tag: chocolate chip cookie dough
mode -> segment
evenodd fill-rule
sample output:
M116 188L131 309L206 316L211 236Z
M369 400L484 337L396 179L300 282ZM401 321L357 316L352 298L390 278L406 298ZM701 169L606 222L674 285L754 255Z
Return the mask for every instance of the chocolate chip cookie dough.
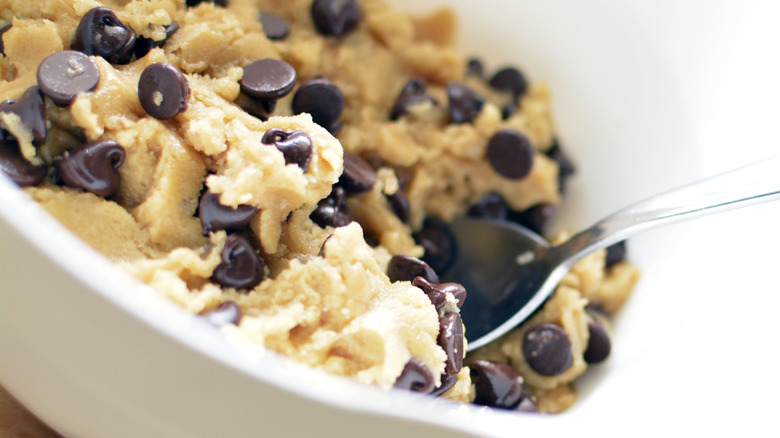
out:
M458 312L468 295L461 285L441 281L454 247L445 222L466 214L518 222L541 232L560 201L564 180L574 169L556 141L545 84L528 82L517 68L505 67L488 76L479 60L466 60L455 48L455 17L447 9L422 17L406 17L379 0L186 0L43 0L31 2L0 0L2 51L0 71L0 169L74 233L146 284L220 328L229 337L239 337L332 373L387 388L396 387L455 400L523 411L560 412L574 401L573 381L591 364L606 359L610 348L607 316L621 307L638 276L614 247L609 264L604 251L579 263L536 317L495 343L465 358L466 335Z

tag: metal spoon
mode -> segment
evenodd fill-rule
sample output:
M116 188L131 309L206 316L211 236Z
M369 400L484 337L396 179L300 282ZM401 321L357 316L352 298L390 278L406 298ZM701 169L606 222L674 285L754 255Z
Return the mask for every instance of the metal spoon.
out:
M686 185L636 203L609 216L557 246L551 246L545 239L523 227L511 223L479 219L460 219L451 224L458 246L456 260L442 277L443 281L461 283L468 292L468 297L461 309L461 316L467 329L469 351L489 343L521 323L543 304L557 284L573 265L591 253L621 241L642 231L744 206L780 199L780 156L778 156Z

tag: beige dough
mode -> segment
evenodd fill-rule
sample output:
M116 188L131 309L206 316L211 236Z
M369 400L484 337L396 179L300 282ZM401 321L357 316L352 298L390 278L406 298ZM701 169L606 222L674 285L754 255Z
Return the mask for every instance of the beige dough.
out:
M545 155L555 139L546 85L533 82L517 113L503 120L500 108L506 97L489 88L482 80L465 76L465 57L455 49L455 17L447 10L414 19L398 13L379 0L362 0L363 18L356 31L343 38L323 37L314 29L309 12L311 0L230 0L226 9L205 1L193 9L176 0L97 1L93 0L0 1L0 24L14 24L3 37L6 56L0 59L0 100L15 99L36 82L36 65L49 54L68 48L79 18L94 6L107 5L140 36L161 40L172 20L181 28L160 47L124 66L95 57L102 78L94 91L80 94L68 108L45 105L50 130L46 144L34 149L27 138L22 150L30 161L51 163L62 151L87 141L114 139L127 150L119 193L110 199L55 185L49 180L25 191L71 230L141 280L193 312L209 311L228 299L237 302L244 316L239 325L222 328L226 335L240 337L332 373L390 389L410 357L418 359L432 371L437 383L444 369L445 352L437 345L438 315L426 296L408 282L390 282L386 269L392 255L423 256L412 235L428 216L453 219L490 192L500 193L514 210L560 202L557 164ZM571 383L588 368L581 358L588 336L582 313L587 302L600 303L610 313L619 309L637 278L636 269L626 264L605 271L602 253L580 263L564 282L555 298L530 322L480 354L516 366L546 413L562 411L575 399ZM335 137L305 114L293 115L290 95L280 100L268 121L261 120L238 106L243 67L260 58L283 59L297 70L299 84L323 75L339 87L347 102L341 131ZM267 279L249 292L220 287L210 280L225 241L224 231L203 237L196 209L204 186L219 194L225 205L247 204L260 208L249 227L267 267ZM320 200L328 196L343 170L343 151L359 154L372 153L386 163L373 190L349 199L349 208L356 221L342 228L321 227L308 218ZM526 366L516 344L526 328L543 321L561 324L572 339L575 361L571 369L556 378L541 378ZM186 110L167 122L149 117L139 102L137 87L140 72L154 62L170 62L184 73L191 91ZM526 134L537 151L530 175L518 180L508 180L494 171L485 156L486 141L497 131L512 128ZM297 165L286 165L281 151L260 143L261 135L272 128L305 131L313 141L311 168L304 173ZM467 84L490 98L474 123L448 124L446 84L452 80ZM430 94L445 105L421 107L394 122L387 117L403 85L416 76L427 79ZM411 220L406 224L395 215L385 196L400 190L399 171L414 175L405 190L410 203ZM292 23L291 35L281 42L267 39L258 18L261 11L277 14ZM467 367L463 369L457 385L444 396L461 402L474 400ZM367 245L364 234L373 236L380 245Z

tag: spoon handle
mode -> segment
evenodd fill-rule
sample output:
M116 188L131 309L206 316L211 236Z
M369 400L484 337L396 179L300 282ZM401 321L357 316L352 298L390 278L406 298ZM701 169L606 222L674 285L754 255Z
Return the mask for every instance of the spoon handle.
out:
M576 235L567 241L552 249L560 261L569 260L566 264L570 267L588 254L611 245L643 231L715 213L765 202L780 199L780 155L695 182L660 194L634 204L616 212Z

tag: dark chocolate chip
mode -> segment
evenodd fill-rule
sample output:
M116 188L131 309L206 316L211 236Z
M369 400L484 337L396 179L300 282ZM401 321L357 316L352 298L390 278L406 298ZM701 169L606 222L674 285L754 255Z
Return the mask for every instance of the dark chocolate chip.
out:
M521 179L528 175L533 167L535 155L535 150L527 136L520 132L512 129L506 129L497 132L491 138L488 143L487 150L487 157L491 165L496 172L505 177L511 179Z
M502 220L506 219L509 211L509 208L503 197L497 193L489 193L482 198L478 203L470 207L467 214L471 217L487 219Z
M57 172L64 184L70 187L82 189L91 193L108 198L116 194L120 187L121 179L118 169L123 163L125 156L125 149L114 140L101 140L81 145L65 152L55 160Z
M468 87L462 84L454 82L448 82L447 87L450 119L452 123L465 123L473 121L481 112L486 101L485 97Z
M475 398L474 403L481 405L501 408L510 409L517 405L522 400L523 381L516 371L509 365L482 360L477 360L469 363L471 380L475 388Z
M239 306L233 301L228 300L223 302L216 308L202 313L201 314L207 321L215 326L220 327L231 324L238 325L242 316Z
M436 397L438 397L442 395L448 391L457 383L458 379L458 375L453 375L441 374L441 384L432 391L429 395Z
M32 136L32 144L39 146L45 143L47 132L47 126L44 100L38 87L34 86L27 89L17 101L7 101L0 103L0 113L11 113L16 115L20 118L21 123Z
M402 222L407 223L409 222L411 213L411 208L409 200L405 193L401 190L397 190L394 194L387 196L391 208L396 215Z
M562 194L565 190L565 184L569 177L575 173L576 168L571 160L563 151L557 139L556 139L551 148L545 154L552 159L558 164L559 170L558 178L559 186L559 190Z
M298 130L290 131L286 131L276 128L272 128L265 133L261 140L262 143L274 146L281 151L285 159L285 163L298 165L304 173L308 170L313 154L313 145L310 137L306 132Z
M571 367L572 363L571 343L567 334L560 326L553 324L541 324L529 330L525 335L523 342L523 353L528 364L533 370L542 375L547 376L553 376L561 374Z
M403 115L407 114L409 107L425 102L430 102L434 105L438 105L437 101L427 94L427 86L425 80L421 78L415 78L408 82L403 88L396 100L390 114L390 120L396 120Z
M419 275L412 280L412 284L422 290L427 296L437 311L443 307L446 302L446 296L444 291L442 291L435 287L439 283L432 283Z
M235 208L223 205L219 202L220 194L214 193L209 190L205 190L202 195L199 202L198 213L203 235L207 237L210 232L221 230L225 230L229 232L234 232L243 231L249 224L253 216L259 210L255 207L250 205L240 205Z
M4 44L2 38L2 36L13 26L10 24L8 24L0 28L0 54L5 55L4 48Z
M401 281L410 281L419 276L432 283L439 283L438 275L434 271L428 264L419 259L405 255L394 255L391 259L388 265L388 276L392 282Z
M505 120L512 116L513 115L518 113L519 109L515 103L513 102L508 102L502 109L502 119Z
M97 65L93 59L81 52L69 50L54 53L43 60L37 69L37 81L42 93L51 99L56 104L60 106L67 106L74 100L79 93L91 91L97 86L100 80L100 72Z
M215 269L211 277L212 281L225 287L229 287L239 289L250 289L259 284L263 279L265 274L264 269L264 264L249 241L239 234L228 234L228 236L221 254L221 262Z
M419 393L428 394L434 389L434 378L432 373L429 368L420 361L412 357L405 365L403 371L394 384L394 388L408 390Z
M290 24L285 20L277 15L265 12L261 12L260 19L265 35L271 40L282 40L286 39L290 32Z
M484 73L484 67L482 62L479 59L473 58L467 61L466 75L469 76L479 77L483 77Z
M540 205L533 206L521 212L510 211L508 218L511 220L523 226L540 235L544 235L548 224L554 216L557 210L557 206L550 204L538 204Z
M239 83L242 91L249 96L255 99L262 100L277 100L289 94L293 89L297 79L296 71L291 65L281 60L270 58L267 58L255 61L245 67L243 76Z
M498 70L489 81L490 85L497 90L509 92L516 99L526 93L528 87L528 83L525 77L518 69L511 67L508 67Z
M174 117L186 109L190 90L188 82L182 73L174 65L167 63L154 63L145 68L140 76L138 86L138 94L140 102L146 112L153 117L162 120L168 120Z
M626 258L627 249L625 241L621 241L608 247L605 261L606 267L611 267L618 263L623 262Z
M457 242L452 231L446 223L437 219L430 218L425 220L423 227L419 232L414 234L415 241L424 248L425 252L422 258L435 272L446 272L454 261L457 253Z
M464 351L464 335L462 319L458 313L452 312L440 317L439 326L439 333L437 343L444 349L446 356L444 373L450 375L457 374L462 370Z
M186 5L189 7L194 7L200 4L201 3L212 3L218 6L225 7L227 6L228 0L186 0Z
M144 57L153 48L159 48L175 33L179 30L179 24L172 20L171 24L165 27L165 37L161 40L155 40L141 36L137 37L134 49L135 56L138 58Z
M339 227L347 225L353 220L348 213L346 203L346 194L343 188L339 186L334 186L331 194L327 197L320 201L314 211L310 214L310 219L322 227L330 226L335 227Z
M588 324L589 338L587 347L584 353L584 359L587 363L592 364L603 362L609 355L611 351L611 341L609 333L602 321L604 316L594 311L590 311L586 306L586 313L588 316Z
M432 283L419 275L412 280L413 285L420 288L428 297L431 302L435 307L437 311L443 307L446 302L446 293L451 293L458 301L457 305L460 309L466 298L466 290L461 284L449 282L445 283Z
M361 10L357 0L314 0L311 9L311 16L318 31L324 35L343 36L353 31L357 26L361 17Z
M24 187L36 185L43 181L47 173L47 167L44 165L34 165L24 158L19 150L18 143L12 139L0 140L0 172L4 173L20 186Z
M318 78L310 81L302 85L296 92L293 98L292 105L292 109L295 114L308 113L312 116L313 121L323 127L330 130L337 130L339 119L345 107L345 97L336 85L324 78Z
M371 190L377 180L377 174L369 163L359 156L345 151L343 154L343 172L337 184L345 189L347 194L351 195L365 192Z
M111 9L104 7L97 7L90 10L82 17L76 30L75 35L71 43L71 49L83 52L88 55L101 56L113 64L126 64L130 62L132 56L136 38L134 31L127 25L119 20L115 13Z

